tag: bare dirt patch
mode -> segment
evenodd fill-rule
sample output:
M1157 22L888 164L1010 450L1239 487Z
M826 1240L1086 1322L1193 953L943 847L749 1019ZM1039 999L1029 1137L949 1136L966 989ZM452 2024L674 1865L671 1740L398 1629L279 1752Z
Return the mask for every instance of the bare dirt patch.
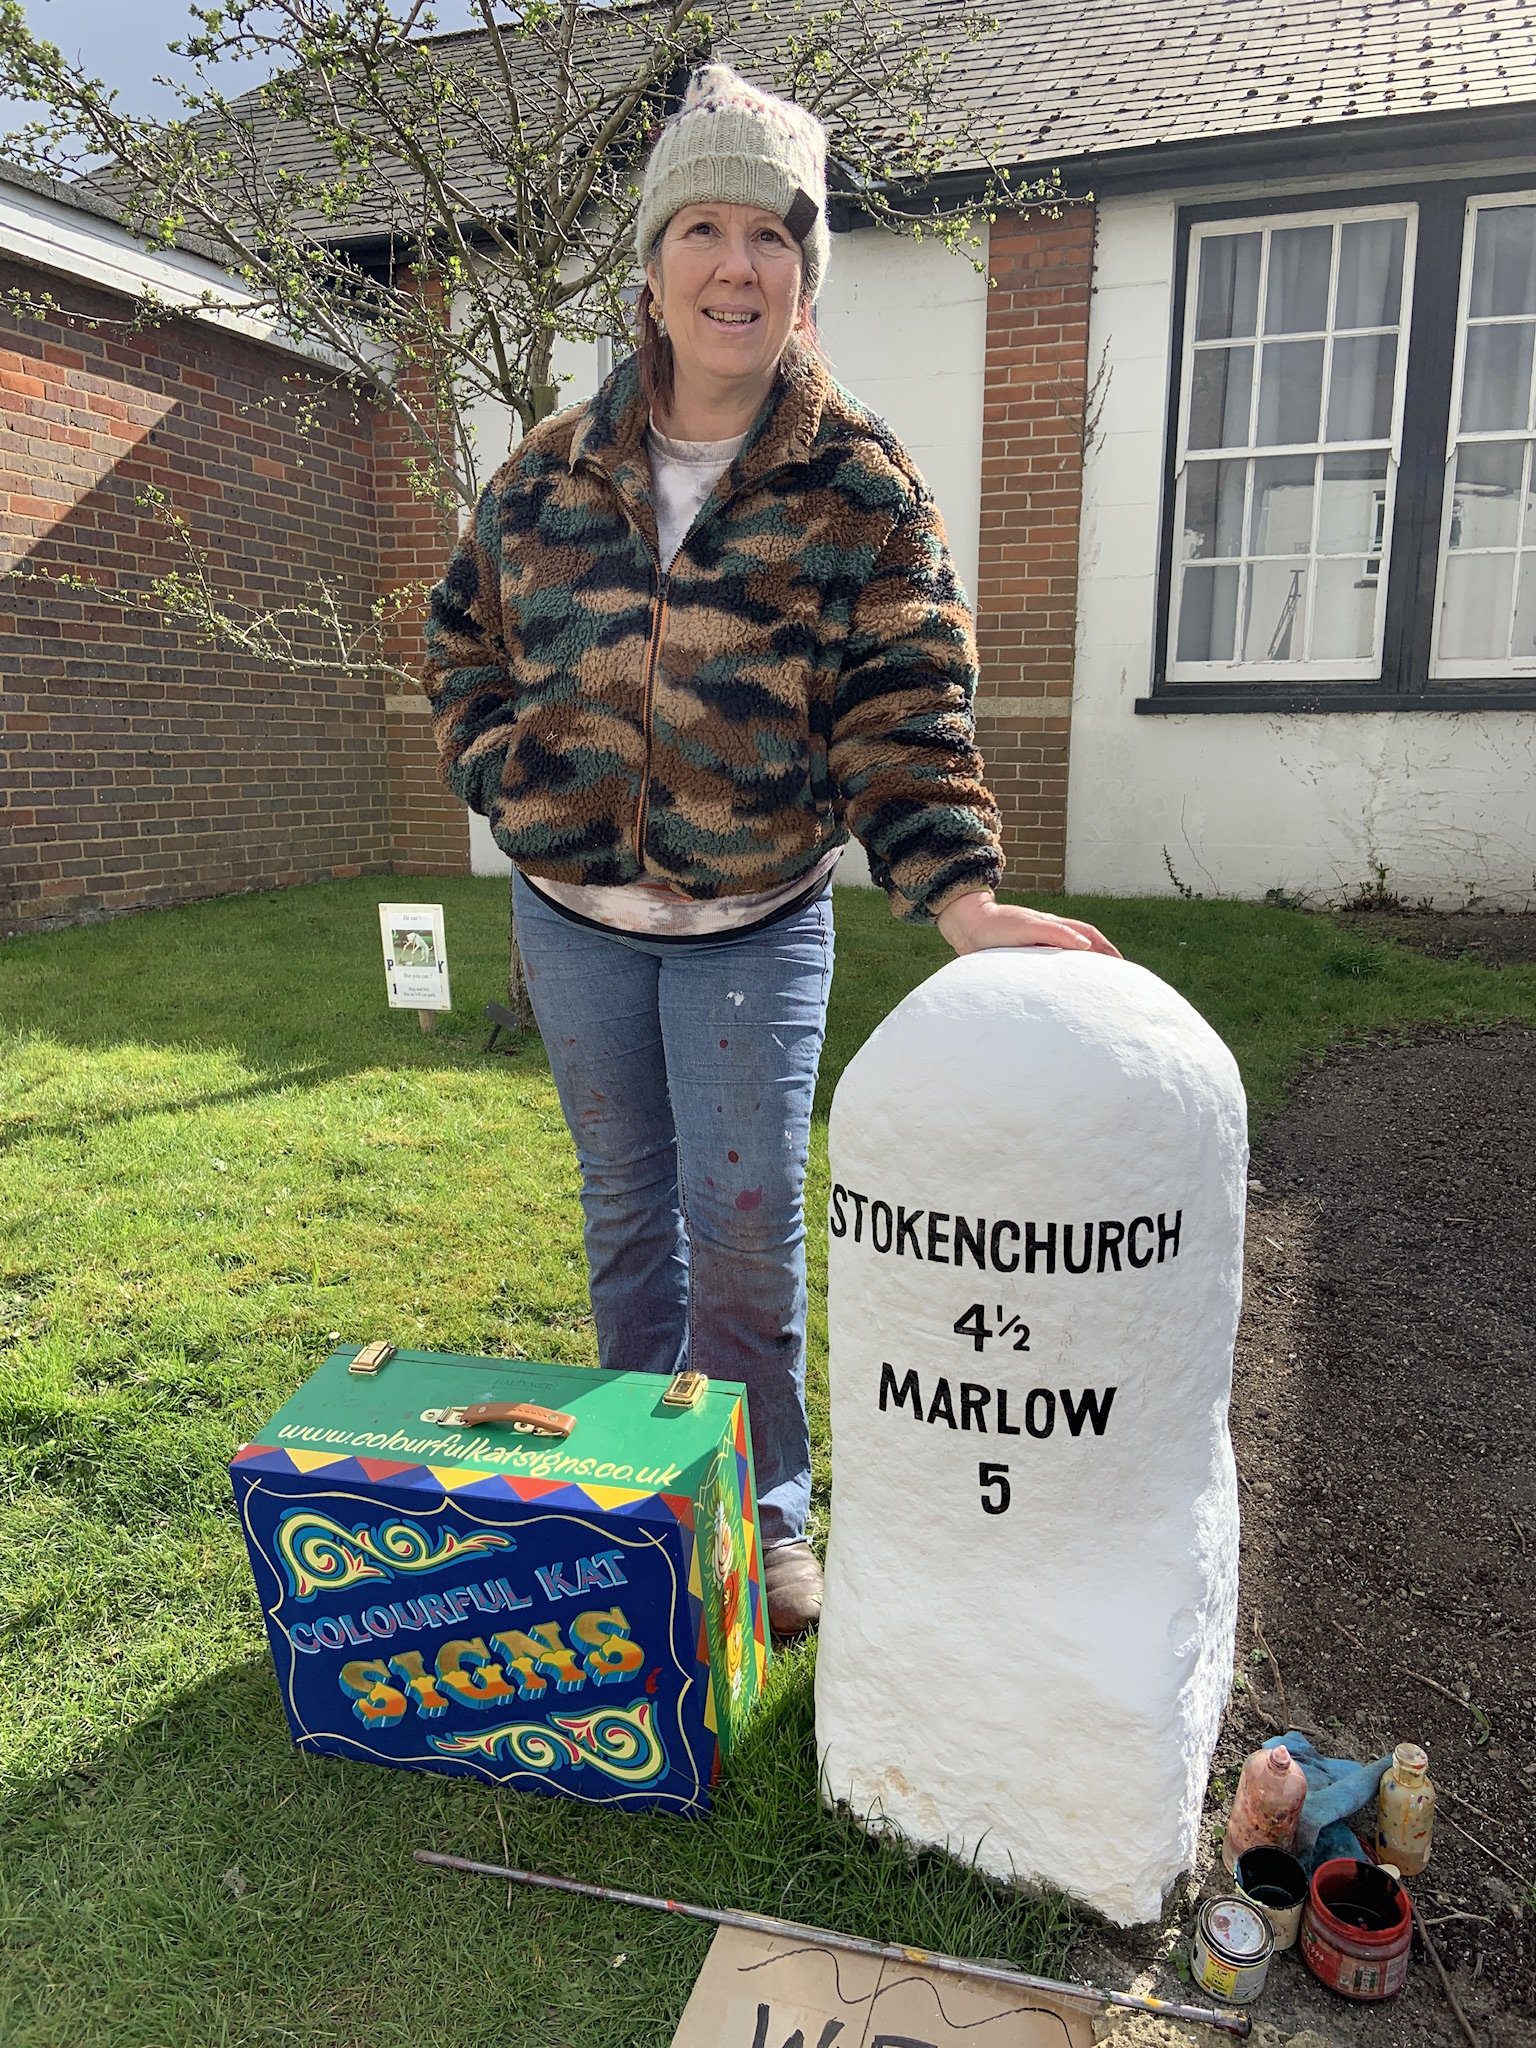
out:
M1170 1963L1192 1920L1192 1900L1221 1876L1214 1852L1238 1765L1255 1743L1290 1726L1305 1729L1325 1753L1373 1758L1405 1738L1423 1743L1442 1794L1432 1862L1410 1889L1484 2048L1529 2048L1536 2039L1536 1457L1530 1415L1536 1364L1536 1032L1516 1026L1341 1053L1304 1081L1255 1151L1233 1415L1244 1519L1238 1679L1208 1803L1204 1868L1174 1896L1162 1930L1091 1938L1073 1959L1083 1974L1191 1999ZM1354 2006L1315 1986L1294 1955L1277 1959L1257 2013L1276 2043L1436 2048L1462 2040L1428 1959L1416 1948L1407 1991L1387 2006Z
M1494 969L1536 964L1536 913L1397 911L1373 909L1340 914L1338 924L1364 938L1388 939L1441 960L1452 961L1466 959Z

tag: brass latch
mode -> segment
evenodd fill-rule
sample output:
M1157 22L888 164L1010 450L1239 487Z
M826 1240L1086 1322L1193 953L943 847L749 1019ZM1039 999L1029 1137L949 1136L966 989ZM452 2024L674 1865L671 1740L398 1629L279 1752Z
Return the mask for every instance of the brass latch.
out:
M663 1406L689 1408L696 1407L708 1389L708 1377L702 1372L690 1369L679 1372L673 1376L663 1396Z
M376 1340L364 1346L350 1362L348 1369L352 1375L374 1376L396 1353L397 1346L385 1340Z

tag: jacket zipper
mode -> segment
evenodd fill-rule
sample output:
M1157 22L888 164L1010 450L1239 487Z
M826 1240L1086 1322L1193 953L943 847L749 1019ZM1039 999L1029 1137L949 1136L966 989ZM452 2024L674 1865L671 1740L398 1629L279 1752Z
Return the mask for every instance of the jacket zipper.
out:
M657 666L666 621L668 574L661 570L658 557L656 590L651 630L648 644L643 688L642 719L644 738L644 760L635 826L635 855L643 871L653 757L652 717Z
M622 513L635 535L651 555L657 577L643 686L642 717L644 740L644 755L640 793L637 806L634 841L636 858L643 870L654 747L652 724L656 674L665 625L670 571L662 570L658 551L653 550L620 492L615 491ZM738 484L712 509L710 520L719 517L743 487ZM605 482L610 482L600 465L583 459L579 467ZM789 465L781 463L762 477L752 479L754 488ZM692 526L679 545L678 554L696 529Z

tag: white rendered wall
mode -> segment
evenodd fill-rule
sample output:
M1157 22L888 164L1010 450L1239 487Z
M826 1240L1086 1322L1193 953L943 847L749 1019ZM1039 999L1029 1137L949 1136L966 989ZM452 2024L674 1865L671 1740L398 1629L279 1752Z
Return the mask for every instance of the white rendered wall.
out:
M985 362L986 282L967 258L930 241L917 243L884 231L869 229L834 237L832 264L817 306L821 338L839 382L888 423L912 455L940 506L958 571L973 601L978 581L982 408Z
M978 574L981 441L985 346L985 280L968 259L932 242L917 243L876 229L834 236L831 267L817 306L821 337L839 382L886 420L908 449L939 501L961 579L974 597ZM577 402L595 391L605 367L597 345L560 344L553 360L563 405ZM517 430L514 416L489 400L471 410L481 477L488 477L508 454ZM509 866L482 818L470 817L472 871L477 874L507 873ZM836 872L839 883L869 883L863 850L851 843Z
M1530 901L1536 884L1536 712L1136 715L1132 704L1150 691L1154 662L1156 580L1167 422L1176 210L1182 194L1105 200L1101 205L1089 349L1090 380L1104 370L1102 414L1085 469L1068 814L1067 887L1074 891L1126 894L1171 891L1163 850L1183 883L1199 892L1257 898L1273 887L1333 898L1386 871L1387 888L1455 905L1471 894L1510 907ZM1201 202L1244 195L1204 190Z

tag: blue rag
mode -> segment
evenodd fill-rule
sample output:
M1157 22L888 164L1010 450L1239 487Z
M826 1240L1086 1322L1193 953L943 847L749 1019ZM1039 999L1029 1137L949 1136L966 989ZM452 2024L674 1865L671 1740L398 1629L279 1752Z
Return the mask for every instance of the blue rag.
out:
M1336 1856L1370 1861L1358 1839L1344 1822L1373 1798L1392 1759L1388 1754L1369 1764L1322 1756L1307 1738L1295 1730L1268 1740L1262 1745L1266 1750L1283 1744L1306 1775L1308 1789L1300 1815L1295 1853L1309 1877L1321 1863Z

